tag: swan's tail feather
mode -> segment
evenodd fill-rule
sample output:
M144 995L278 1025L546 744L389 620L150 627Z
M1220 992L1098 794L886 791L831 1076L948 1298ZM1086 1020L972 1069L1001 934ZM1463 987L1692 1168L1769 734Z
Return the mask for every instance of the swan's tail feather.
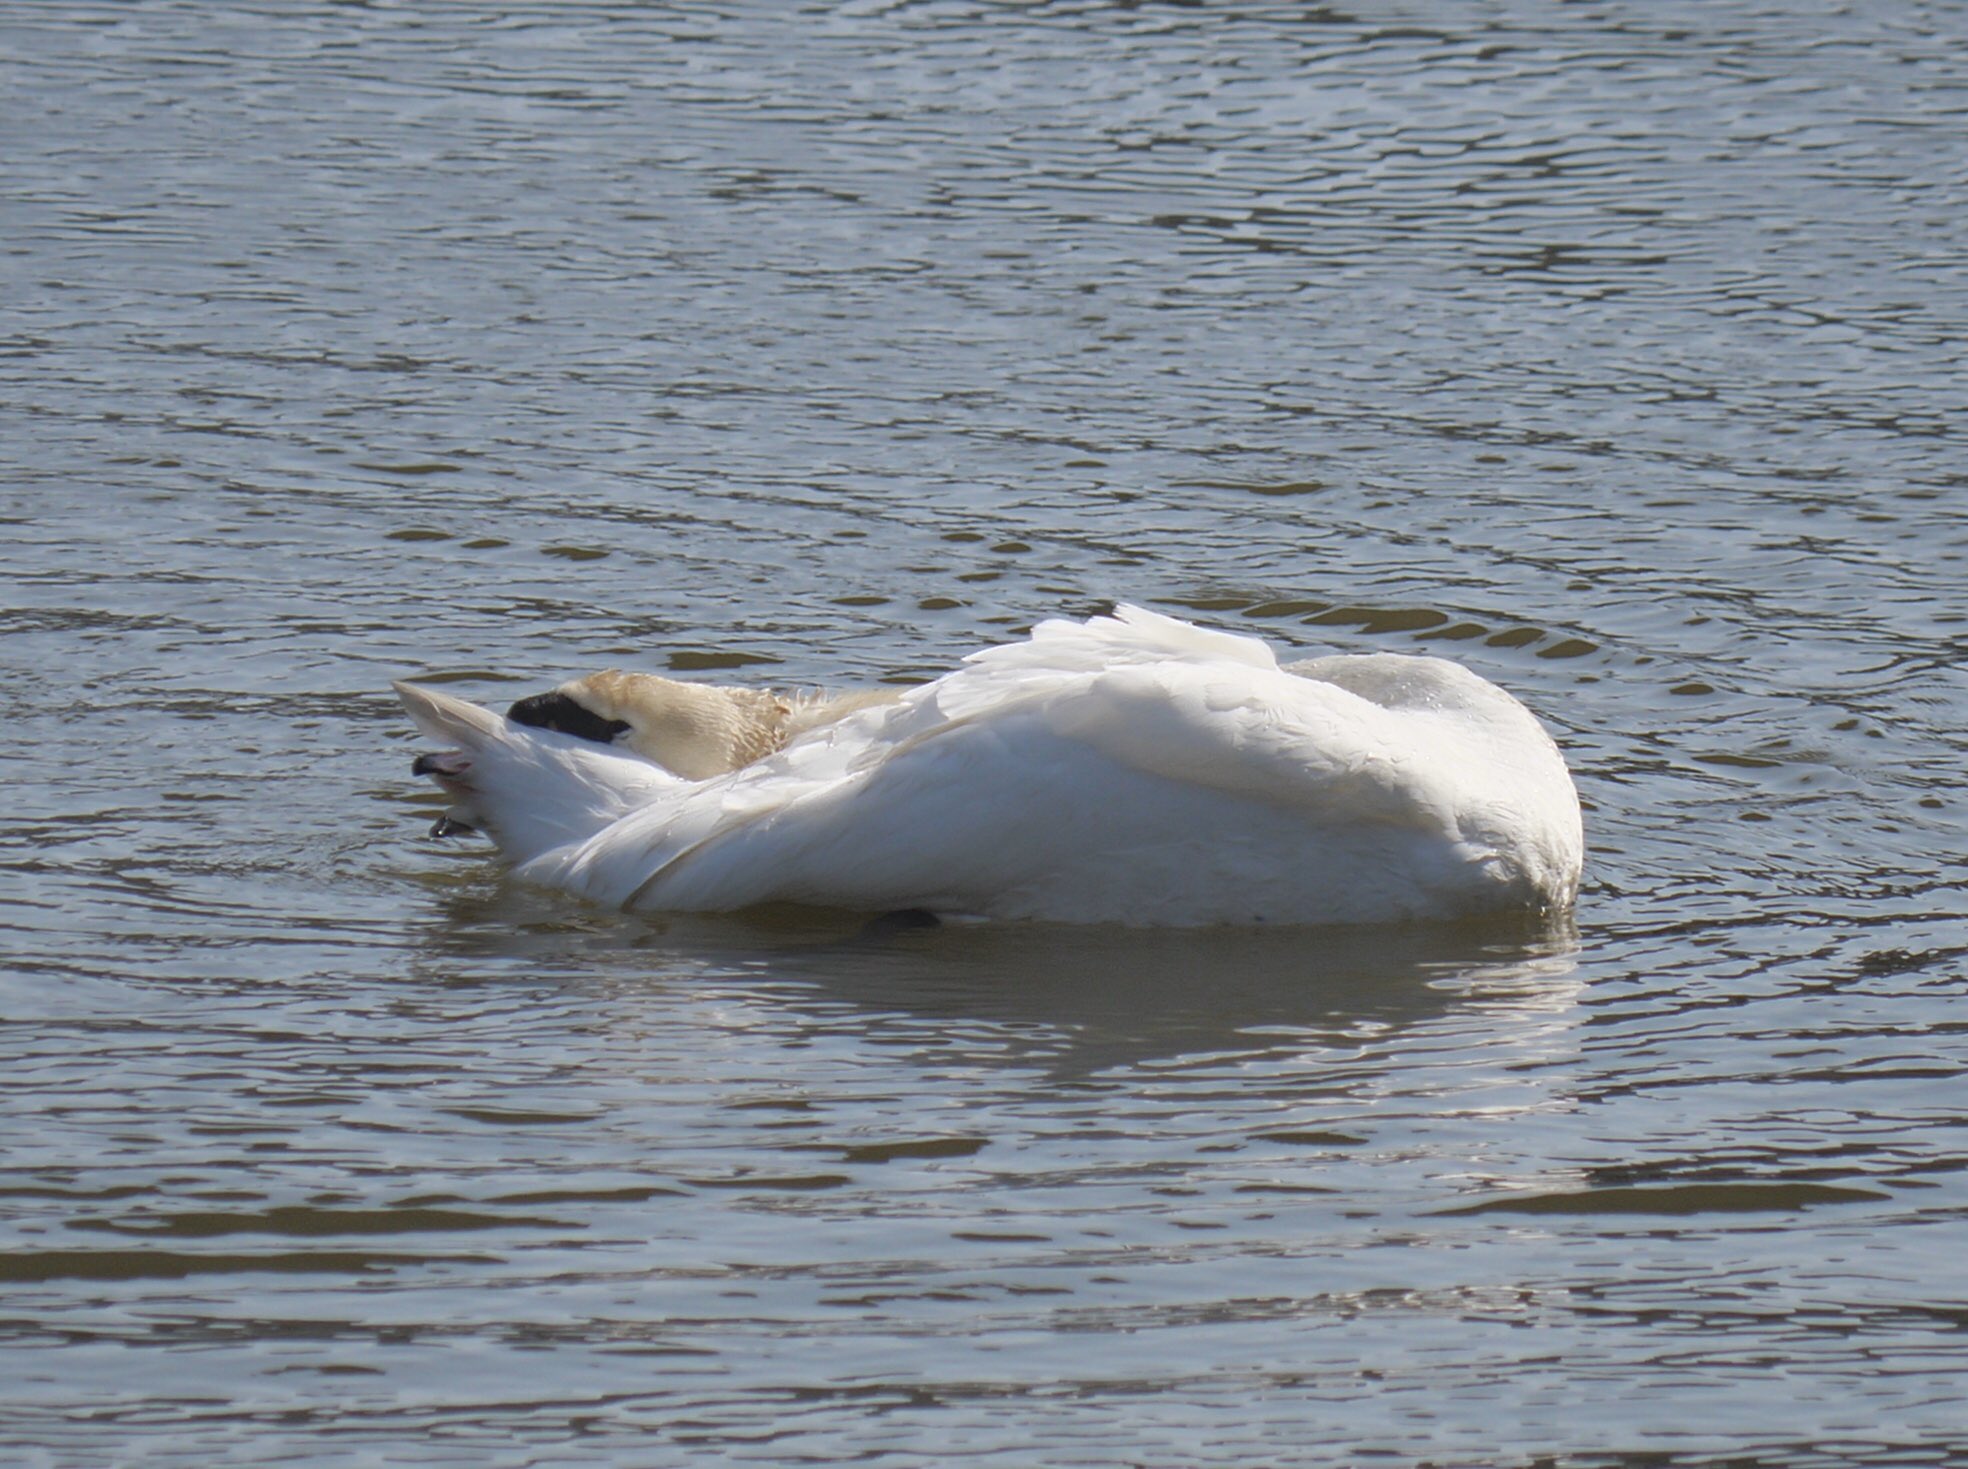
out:
M443 820L483 829L512 861L521 864L557 847L583 841L659 790L676 785L676 778L655 765L565 734L520 725L468 701L418 685L397 681L393 687L419 731L454 748L416 757L411 773L431 777L458 802Z
M454 696L404 681L393 681L392 687L417 726L427 736L470 750L498 737L507 722L491 711Z

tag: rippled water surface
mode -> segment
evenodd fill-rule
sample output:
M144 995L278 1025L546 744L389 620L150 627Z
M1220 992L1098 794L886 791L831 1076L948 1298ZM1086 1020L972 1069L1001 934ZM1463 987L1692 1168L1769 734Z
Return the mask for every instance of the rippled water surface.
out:
M0 1458L30 1465L877 1463L1783 1465L1968 1463L1963 827L1967 53L1957 4L1401 4L93 5L0 6L0 578L8 724L0 883ZM917 679L1042 617L1126 599L1315 650L1446 651L1521 694L1566 745L1587 803L1591 860L1574 927L1153 936L1018 928L867 934L815 914L662 923L504 886L480 847L433 843L389 677L419 676L498 702L609 662L795 685Z

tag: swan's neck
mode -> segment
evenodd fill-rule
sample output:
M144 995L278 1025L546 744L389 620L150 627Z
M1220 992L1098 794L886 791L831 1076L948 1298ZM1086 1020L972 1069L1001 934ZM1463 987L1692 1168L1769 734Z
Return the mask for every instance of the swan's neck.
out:
M650 674L610 671L596 674L567 687L567 692L604 719L622 721L630 726L619 743L686 779L699 780L740 768L782 745L791 711L789 704L765 692L682 682Z

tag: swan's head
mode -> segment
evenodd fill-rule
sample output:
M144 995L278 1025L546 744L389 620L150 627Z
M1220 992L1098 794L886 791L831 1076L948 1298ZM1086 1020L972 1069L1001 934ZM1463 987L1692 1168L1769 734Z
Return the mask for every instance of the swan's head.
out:
M634 753L686 779L703 779L740 768L781 744L790 707L769 694L682 682L655 675L609 670L567 682L551 692L518 700L507 712L513 722L558 731Z

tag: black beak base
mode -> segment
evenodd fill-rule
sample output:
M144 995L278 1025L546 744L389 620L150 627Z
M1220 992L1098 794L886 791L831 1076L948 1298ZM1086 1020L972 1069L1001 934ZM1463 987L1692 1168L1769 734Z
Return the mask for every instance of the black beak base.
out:
M568 695L557 691L522 699L514 703L507 712L507 717L515 723L560 732L600 744L610 744L631 727L624 721L603 719Z

